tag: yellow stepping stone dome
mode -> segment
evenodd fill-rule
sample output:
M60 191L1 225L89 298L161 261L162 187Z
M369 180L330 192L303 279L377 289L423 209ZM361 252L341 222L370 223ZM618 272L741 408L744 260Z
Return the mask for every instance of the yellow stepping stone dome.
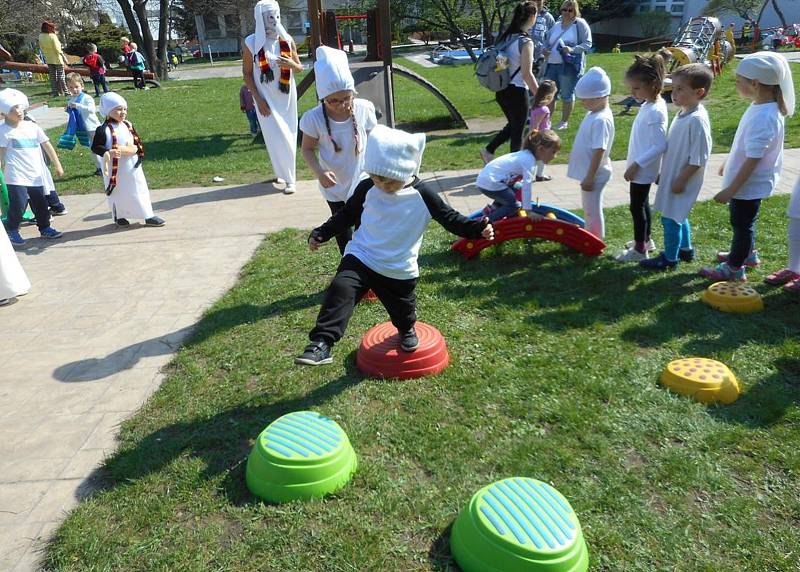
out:
M660 377L660 382L677 393L691 397L703 403L720 402L724 404L729 404L735 401L740 393L739 383L734 375L726 365L713 359L692 357L679 359L670 362Z

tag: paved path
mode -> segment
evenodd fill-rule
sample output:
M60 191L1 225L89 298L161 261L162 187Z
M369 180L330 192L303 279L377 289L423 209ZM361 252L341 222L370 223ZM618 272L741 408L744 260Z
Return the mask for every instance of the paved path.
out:
M34 286L30 293L10 306L1 308L3 339L0 358L0 454L0 571L33 571L42 545L66 512L91 490L93 471L113 451L119 423L136 411L161 382L160 368L167 364L204 310L235 284L241 266L249 260L265 234L288 226L308 228L326 219L329 213L313 182L300 182L295 196L285 196L269 185L158 190L152 192L156 210L168 221L167 227L117 229L112 225L103 194L64 197L70 213L54 222L66 234L62 240L45 242L35 238L35 228L23 227L22 234L31 241L18 254ZM476 171L427 174L453 207L465 213L482 207L487 200L473 188ZM569 208L579 208L580 191L565 179L565 165L550 167L554 182L537 184L534 197ZM787 192L800 173L800 149L788 151L781 192ZM618 176L606 191L606 206L627 203L627 187ZM705 199L718 190L719 179L710 174ZM714 172L722 157L715 156L709 169ZM624 168L617 162L615 172L619 175Z

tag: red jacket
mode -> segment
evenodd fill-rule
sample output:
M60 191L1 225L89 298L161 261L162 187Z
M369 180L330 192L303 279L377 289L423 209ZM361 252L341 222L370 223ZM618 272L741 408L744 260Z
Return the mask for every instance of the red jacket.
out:
M95 75L102 75L106 73L105 63L103 59L97 52L89 54L83 58L84 64L88 66L90 71L90 74Z

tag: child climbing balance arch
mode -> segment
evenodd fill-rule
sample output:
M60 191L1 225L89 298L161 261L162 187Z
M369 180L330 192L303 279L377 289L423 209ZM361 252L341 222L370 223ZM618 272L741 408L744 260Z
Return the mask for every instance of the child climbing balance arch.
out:
M297 95L293 74L303 70L294 42L281 23L278 3L274 0L261 0L254 7L255 33L246 38L243 59L243 77L255 101L257 115L267 150L276 176L286 182L285 194L295 193L295 185L297 134Z

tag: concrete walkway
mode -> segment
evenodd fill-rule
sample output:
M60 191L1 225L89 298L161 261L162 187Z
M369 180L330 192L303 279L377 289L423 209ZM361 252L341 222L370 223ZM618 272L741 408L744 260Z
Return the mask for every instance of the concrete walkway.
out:
M30 293L0 310L4 344L0 348L0 458L0 571L33 571L42 545L66 513L92 490L94 469L114 450L119 423L134 413L162 382L160 370L171 359L205 309L235 284L239 272L266 234L289 226L307 229L325 220L329 213L313 182L300 182L295 196L286 196L270 185L153 190L154 209L167 220L167 227L118 229L112 225L103 194L64 197L70 214L56 219L54 225L66 235L59 241L41 241L33 227L22 227L29 244L17 252L34 286ZM439 188L452 206L466 213L480 208L488 201L474 189L475 172L437 172L426 176ZM572 209L579 207L580 195L577 185L565 180L565 165L548 168L555 181L536 185L533 197ZM606 190L606 207L628 203L627 185L622 181L623 164L615 163L616 177ZM800 149L787 151L781 192L788 192L800 173ZM720 187L715 172L722 158L716 155L709 167L708 184L702 198L710 198Z

